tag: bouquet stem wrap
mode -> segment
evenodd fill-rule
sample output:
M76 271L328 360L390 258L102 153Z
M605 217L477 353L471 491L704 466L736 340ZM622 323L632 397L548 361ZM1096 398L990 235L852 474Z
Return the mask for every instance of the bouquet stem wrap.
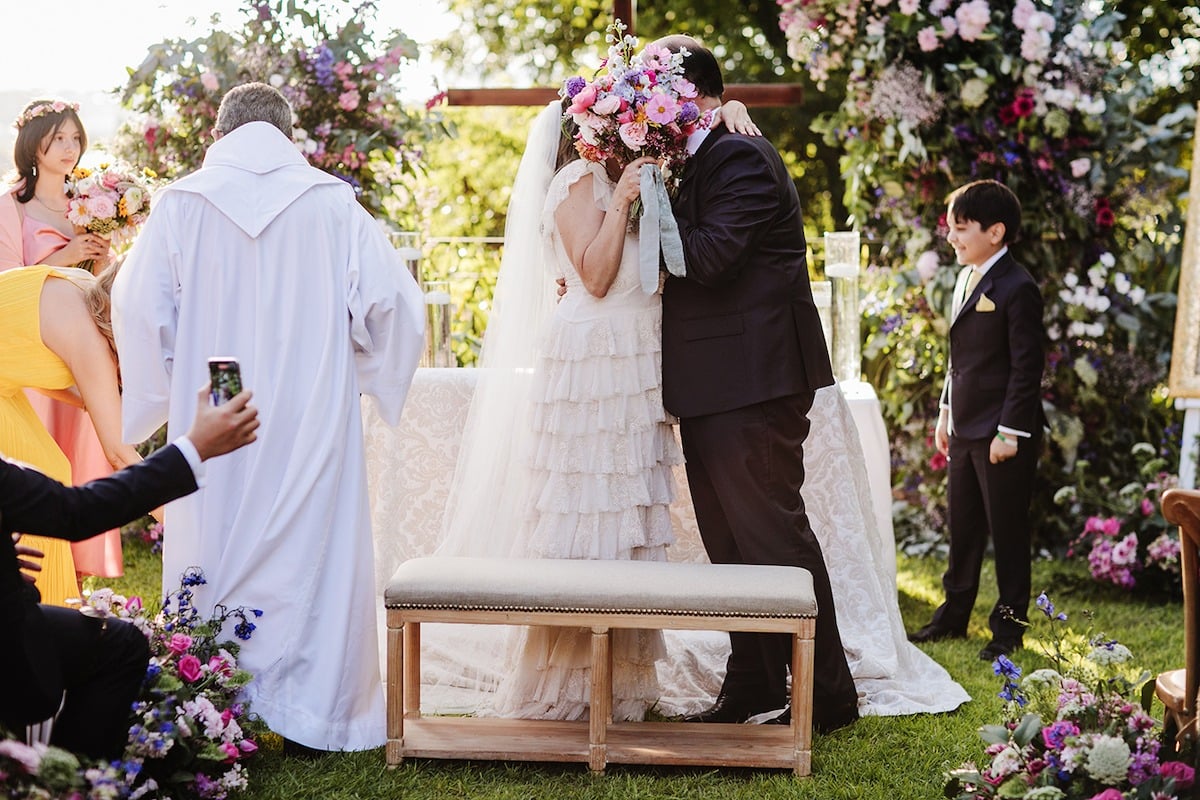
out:
M647 294L654 294L659 288L659 253L669 273L677 277L685 277L686 271L681 239L660 168L653 164L643 164L640 169L641 193L643 213L640 225L639 252L639 270L642 290Z

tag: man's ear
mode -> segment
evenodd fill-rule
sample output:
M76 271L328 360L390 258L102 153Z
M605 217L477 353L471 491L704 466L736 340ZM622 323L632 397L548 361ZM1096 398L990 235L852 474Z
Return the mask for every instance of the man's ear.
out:
M1001 222L997 222L988 228L987 233L993 244L998 244L1004 241L1007 231L1005 223Z

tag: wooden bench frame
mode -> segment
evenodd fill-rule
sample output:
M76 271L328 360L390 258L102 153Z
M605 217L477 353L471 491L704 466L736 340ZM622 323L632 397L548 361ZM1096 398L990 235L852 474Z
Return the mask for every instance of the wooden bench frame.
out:
M785 768L802 777L811 774L812 700L815 617L720 616L699 614L620 611L611 613L396 607L387 607L387 766L396 767L407 757L424 758L586 762L592 772L602 774L608 763ZM675 722L612 722L611 630L619 628L658 630L667 629L771 632L793 635L791 725L706 724ZM421 623L494 624L591 628L591 706L588 720L574 722L466 717L422 717L420 709Z

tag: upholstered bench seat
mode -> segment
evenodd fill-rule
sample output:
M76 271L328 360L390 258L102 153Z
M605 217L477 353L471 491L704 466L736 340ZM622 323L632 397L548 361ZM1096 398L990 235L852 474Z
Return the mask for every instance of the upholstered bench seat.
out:
M797 776L810 773L811 753L812 641L817 610L809 571L795 567L616 561L430 557L407 560L396 571L385 590L388 625L387 681L388 765L400 764L404 757L465 758L587 762L593 771L603 771L607 763L676 764L790 768ZM611 718L611 630L617 628L782 632L793 636L792 725L705 725L674 722L614 723ZM469 717L422 717L420 711L420 623L541 625L592 629L591 706L588 721L560 722Z

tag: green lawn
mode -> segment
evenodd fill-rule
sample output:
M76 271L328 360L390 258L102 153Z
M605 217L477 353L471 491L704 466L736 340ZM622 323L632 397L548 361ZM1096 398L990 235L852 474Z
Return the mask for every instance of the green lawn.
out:
M330 755L309 762L285 757L269 744L249 763L251 790L244 796L253 800L290 800L294 798L444 800L448 798L568 798L572 800L658 798L832 800L836 798L923 800L942 796L942 773L968 759L981 759L984 747L975 732L980 726L1000 721L1002 702L996 696L1001 683L976 653L987 640L986 613L995 599L991 562L986 564L982 591L968 640L939 643L925 647L975 699L952 714L903 717L867 717L848 729L814 739L813 777L799 780L782 771L611 766L604 777L592 777L583 764L558 765L414 760L394 770L385 769L382 751ZM1083 611L1095 612L1095 626L1130 647L1137 663L1153 673L1182 665L1183 654L1181 603L1132 600L1118 590L1106 590L1088 581L1084 566L1045 561L1034 565L1034 592L1047 591L1078 633L1087 629ZM899 603L909 629L924 624L938 599L943 561L899 557ZM158 595L158 559L138 545L127 548L127 578L93 583L112 586L125 594ZM1029 650L1017 652L1013 660L1028 670L1042 664Z

